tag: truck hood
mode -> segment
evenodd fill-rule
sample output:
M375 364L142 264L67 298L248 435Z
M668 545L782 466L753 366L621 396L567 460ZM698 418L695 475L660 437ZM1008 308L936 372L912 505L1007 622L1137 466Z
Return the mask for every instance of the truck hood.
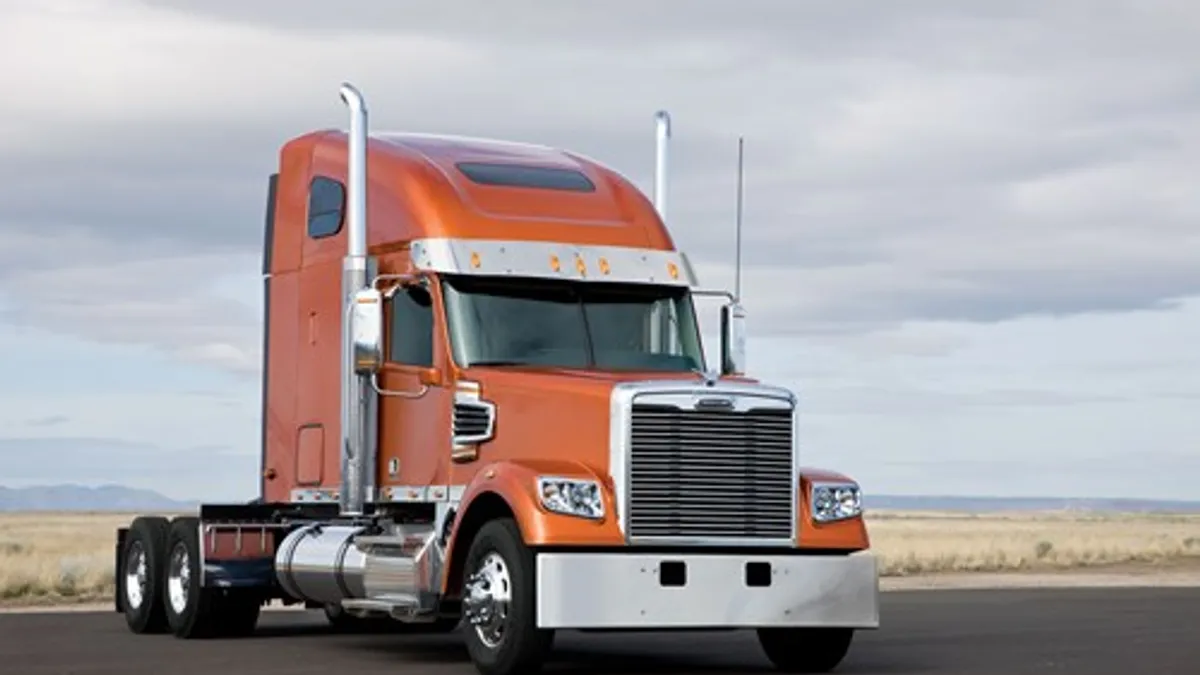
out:
M493 460L554 460L580 463L601 476L610 475L610 399L613 387L623 382L658 381L703 382L703 376L695 373L635 372L606 372L561 368L504 366L469 368L462 378L480 383L482 398L496 405L495 437L481 448L481 456ZM739 377L738 382L751 382Z

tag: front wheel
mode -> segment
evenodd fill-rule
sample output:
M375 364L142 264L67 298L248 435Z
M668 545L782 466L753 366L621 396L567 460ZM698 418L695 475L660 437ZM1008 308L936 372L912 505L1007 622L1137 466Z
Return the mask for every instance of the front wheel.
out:
M515 521L509 517L488 522L479 531L470 545L464 567L462 626L468 652L478 671L484 675L532 675L540 671L552 644L554 631L537 628L535 613L535 562L533 552L524 544Z
M765 654L779 671L796 673L822 673L831 671L839 665L848 652L855 630L850 628L760 628L757 632L760 644Z

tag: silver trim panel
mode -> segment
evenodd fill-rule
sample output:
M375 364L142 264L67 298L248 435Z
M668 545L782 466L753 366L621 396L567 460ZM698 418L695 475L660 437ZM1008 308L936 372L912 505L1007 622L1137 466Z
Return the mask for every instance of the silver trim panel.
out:
M465 485L397 485L379 488L366 496L368 502L429 502L460 501L466 489ZM338 502L338 488L300 488L291 491L290 501L294 503Z
M613 553L546 553L537 555L536 590L538 626L542 628L644 628L651 630L673 627L822 626L874 629L879 627L878 571L876 557L868 553L845 556L660 555ZM662 587L659 578L659 565L666 560L686 563L686 586ZM748 587L745 581L745 563L766 562L773 566L770 587Z
M574 244L562 242L446 238L425 238L414 240L411 247L413 265L422 270L440 273L498 276L512 276L547 279L654 284L677 286L696 286L697 279L688 257L683 252L644 248Z

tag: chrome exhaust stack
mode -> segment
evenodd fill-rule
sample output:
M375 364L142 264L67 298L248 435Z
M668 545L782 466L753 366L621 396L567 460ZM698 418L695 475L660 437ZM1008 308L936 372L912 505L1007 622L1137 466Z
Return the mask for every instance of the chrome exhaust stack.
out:
M668 157L668 144L671 133L671 123L669 113L665 110L660 110L655 114L656 124L656 148L654 186L654 205L660 217L665 220L667 203Z
M353 361L353 331L350 312L356 292L367 287L367 132L368 116L365 101L361 93L351 84L343 83L340 88L340 97L350 111L347 163L347 251L343 265L343 290L344 302L342 315L341 460L341 487L339 491L339 507L342 515L362 515L364 511L367 473L372 468L368 461L368 431L367 420L371 391L365 378L356 372Z

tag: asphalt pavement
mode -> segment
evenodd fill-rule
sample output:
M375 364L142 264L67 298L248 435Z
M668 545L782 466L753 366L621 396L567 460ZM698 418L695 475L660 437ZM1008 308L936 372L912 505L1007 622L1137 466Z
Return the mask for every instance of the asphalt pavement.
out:
M1200 588L1119 588L900 592L883 593L882 629L860 633L838 673L997 675L1036 673L1095 675L1142 673L1197 675L1200 671ZM185 641L165 636L136 636L127 631L122 617L115 613L0 614L0 673L7 675L89 674L206 675L400 674L475 673L456 633L437 635L341 635L330 632L319 612L264 611L256 636L220 641ZM546 672L588 674L686 673L727 674L772 672L751 632L593 634L561 632Z

